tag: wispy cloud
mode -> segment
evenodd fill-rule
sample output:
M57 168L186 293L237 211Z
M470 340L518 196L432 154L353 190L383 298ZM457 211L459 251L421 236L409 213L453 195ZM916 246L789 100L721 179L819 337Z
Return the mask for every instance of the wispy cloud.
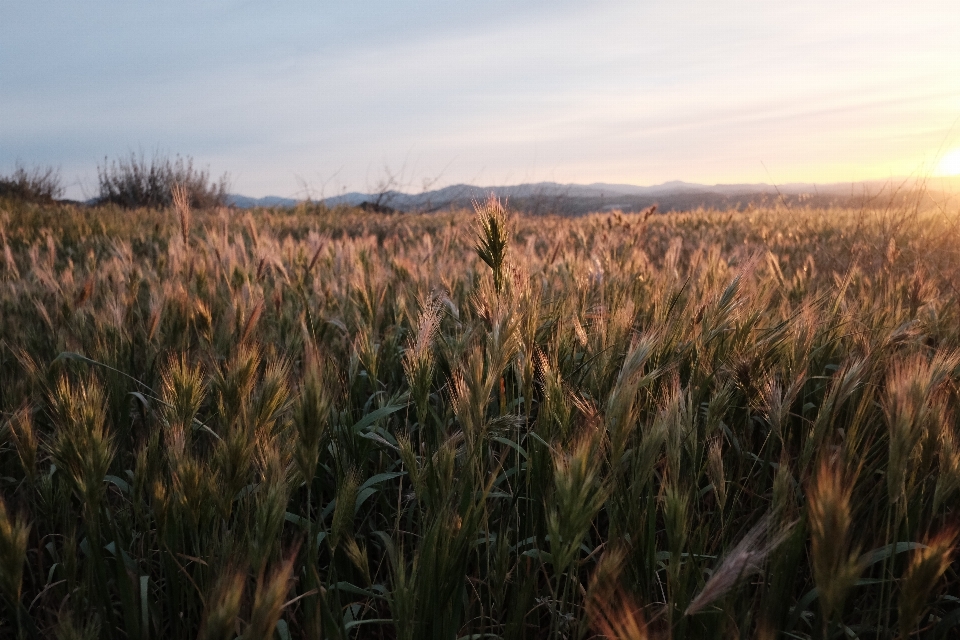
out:
M235 176L235 188L255 195L295 192L297 175L313 180L336 173L344 186L361 189L372 171L416 164L416 172L454 182L483 176L494 182L517 177L585 182L599 180L648 183L677 178L698 181L755 181L768 179L767 170L784 181L860 179L916 171L943 146L960 142L952 126L960 111L960 42L952 31L960 21L960 6L945 2L906 7L894 2L784 5L750 1L729 5L608 2L586 6L570 3L444 3L432 2L290 3L276 6L245 2L146 5L112 2L82 7L66 2L0 6L0 143L0 170L18 160L58 164L89 180L103 156L140 149L187 153Z

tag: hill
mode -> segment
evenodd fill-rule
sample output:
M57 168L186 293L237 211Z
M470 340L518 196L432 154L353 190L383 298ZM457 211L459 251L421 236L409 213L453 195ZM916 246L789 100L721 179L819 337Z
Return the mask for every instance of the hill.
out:
M736 210L768 206L849 207L872 206L878 200L901 204L918 196L937 197L942 196L943 184L930 191L909 184L879 181L829 184L797 183L773 185L763 183L706 185L672 180L659 185L643 186L624 184L594 183L585 185L544 182L502 186L482 186L458 184L417 194L393 190L378 192L350 192L322 199L327 206L363 206L381 211L430 212L468 208L492 195L509 202L511 209L530 214L580 215L601 211L638 212L657 204L659 211L679 211L699 209ZM229 204L242 208L295 206L298 200L274 196L255 198L230 194Z

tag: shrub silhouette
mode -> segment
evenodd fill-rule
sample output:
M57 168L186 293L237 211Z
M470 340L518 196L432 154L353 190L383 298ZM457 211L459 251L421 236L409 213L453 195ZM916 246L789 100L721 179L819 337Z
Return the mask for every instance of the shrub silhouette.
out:
M186 189L190 206L201 209L225 205L228 179L226 173L216 182L211 182L208 171L194 168L192 158L178 156L174 158L155 156L148 163L142 155L131 154L129 158L124 158L108 163L106 158L102 167L98 167L99 203L113 203L128 208L146 207L151 208L166 208L173 204L173 186L179 185Z
M7 197L31 202L50 203L63 195L63 188L59 172L51 167L36 167L30 171L22 165L18 164L12 174L8 176L0 176L0 197Z

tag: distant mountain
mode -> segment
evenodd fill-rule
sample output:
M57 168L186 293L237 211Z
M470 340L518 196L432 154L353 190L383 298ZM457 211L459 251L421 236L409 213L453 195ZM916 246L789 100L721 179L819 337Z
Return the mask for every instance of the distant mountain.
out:
M274 196L268 196L260 198L253 198L241 195L233 194L227 194L227 205L242 208L271 207L286 207L295 206L299 201L295 199Z
M790 206L854 206L880 198L906 198L917 191L904 185L881 181L869 182L828 184L794 183L782 185L754 184L727 184L705 185L676 181L650 186L598 183L583 185L545 182L505 186L479 186L460 184L418 194L389 191L378 193L351 192L321 200L328 206L360 206L372 211L413 211L428 212L468 207L491 196L507 200L511 209L533 214L548 213L575 215L604 210L643 211L656 203L660 211L689 210L701 207L721 210L778 204ZM294 199L272 196L256 199L238 195L229 195L229 203L240 208L293 206L298 202Z

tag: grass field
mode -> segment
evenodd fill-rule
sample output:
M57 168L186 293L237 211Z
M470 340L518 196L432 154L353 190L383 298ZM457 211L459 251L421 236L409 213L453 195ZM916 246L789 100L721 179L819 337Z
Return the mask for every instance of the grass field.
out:
M638 216L516 218L488 202L479 213L383 216L312 206L273 211L88 209L2 200L0 208L0 584L3 638L217 639L248 638L828 638L955 638L960 624L960 566L954 554L960 519L960 214L954 209L775 209Z

